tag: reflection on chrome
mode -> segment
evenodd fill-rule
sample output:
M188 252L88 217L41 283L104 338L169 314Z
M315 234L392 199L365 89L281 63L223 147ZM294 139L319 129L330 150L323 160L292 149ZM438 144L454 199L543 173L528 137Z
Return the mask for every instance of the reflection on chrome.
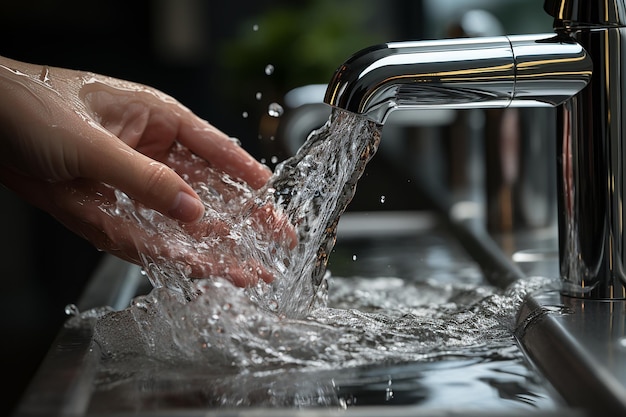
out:
M561 104L584 88L591 77L592 62L583 48L566 37L545 34L469 39L390 43L365 49L351 58L337 70L327 90L325 100L328 104L361 114L379 123L384 123L390 111L403 108L426 109L434 107L473 108L520 106L553 106Z
M354 55L338 68L329 84L324 101L330 105L348 110L383 124L391 112L398 109L467 108L494 108L540 106L558 106L556 126L558 130L557 146L560 268L564 294L591 299L626 299L626 236L624 229L626 213L623 209L623 199L626 189L626 170L623 166L624 154L622 121L626 119L626 107L622 93L626 80L623 63L626 55L626 0L545 0L544 9L554 17L555 33L549 34L390 43L367 48Z

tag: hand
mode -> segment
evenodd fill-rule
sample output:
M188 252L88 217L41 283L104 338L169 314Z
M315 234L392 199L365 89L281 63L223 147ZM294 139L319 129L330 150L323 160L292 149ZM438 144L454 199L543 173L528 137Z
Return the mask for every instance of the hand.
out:
M180 144L208 162L211 167L255 188L265 184L272 173L231 139L164 93L146 86L86 72L32 65L0 57L0 135L2 142L0 157L0 181L33 204L48 212L72 230L90 241L97 247L136 263L140 262L137 248L129 236L143 231L122 229L99 207L112 199L111 187L117 188L142 204L179 221L193 223L202 218L204 207L197 194L166 162L174 144Z

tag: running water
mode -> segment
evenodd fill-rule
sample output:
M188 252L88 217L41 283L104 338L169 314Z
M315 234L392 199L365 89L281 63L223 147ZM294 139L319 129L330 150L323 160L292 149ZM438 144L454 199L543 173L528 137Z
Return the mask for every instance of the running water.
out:
M269 189L274 191L277 204L285 209L291 224L297 225L298 245L295 252L289 255L287 272L281 279L277 300L280 312L288 316L298 316L309 311L317 296L325 296L324 276L329 256L335 243L336 229L339 219L354 195L357 183L365 168L367 163L377 150L380 140L381 126L343 111L335 109L327 124L310 136L295 156L278 165L269 183ZM317 293L321 286L322 293Z
M359 178L378 146L382 127L335 108L327 124L312 134L296 155L280 164L266 187L256 192L225 176L218 185L188 178L206 204L205 221L220 220L232 228L226 238L191 234L187 229L155 212L139 206L118 191L117 205L102 208L122 221L137 224L156 235L165 236L191 252L220 251L224 263L229 255L252 262L271 272L275 279L270 283L262 282L244 289L235 286L227 279L192 280L189 266L161 257L145 241L144 270L154 287L149 294L136 297L127 309L117 312L109 311L97 318L93 339L101 351L104 369L100 375L98 392L127 390L130 385L158 377L181 385L205 406L352 406L353 394L340 393L335 383L343 378L344 389L364 374L363 367L426 362L452 357L479 364L486 355L519 362L520 356L513 344L510 328L514 314L526 293L545 285L545 279L531 280L502 293L489 286L450 284L414 283L392 277L369 279L332 277L325 267L335 242L336 225L353 195ZM273 205L296 227L298 243L292 250L253 230L255 208ZM385 374L387 399L393 397L391 374ZM193 157L178 148L175 162ZM228 199L215 191L232 189ZM369 378L379 384L381 375Z

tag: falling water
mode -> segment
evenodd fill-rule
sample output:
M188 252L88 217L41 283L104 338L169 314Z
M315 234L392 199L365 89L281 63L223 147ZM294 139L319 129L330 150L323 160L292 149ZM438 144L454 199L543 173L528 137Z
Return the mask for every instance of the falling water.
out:
M94 340L102 355L103 364L95 399L116 393L131 402L141 398L146 408L152 396L188 396L201 407L222 406L335 406L346 407L357 403L359 388L382 385L386 402L394 401L403 391L391 383L416 383L413 366L421 366L419 373L448 372L461 362L491 368L486 356L501 362L500 367L512 366L528 384L528 378L519 367L520 355L513 343L509 325L525 294L545 284L545 280L531 280L503 292L487 286L447 283L418 283L392 277L366 279L333 277L326 265L334 245L338 220L353 196L358 180L378 146L382 127L336 109L325 126L312 133L296 155L280 164L264 189L254 191L224 175L207 183L207 171L189 180L206 204L205 222L221 221L231 228L227 236L204 235L142 207L118 192L116 205L102 208L122 221L137 224L154 235L164 235L188 252L219 254L220 262L228 262L228 256L263 266L275 279L242 288L235 286L225 277L197 280L190 278L190 266L163 256L144 241L143 268L154 288L148 294L136 297L126 310L106 312L96 320ZM254 215L256 208L271 206L293 226L298 240L294 248L281 243L289 237L285 227L278 234L254 232L260 225ZM181 147L173 153L171 165L197 161ZM540 396L521 390L530 404L541 402ZM434 365L445 359L456 358L455 365ZM146 393L146 380L154 387Z

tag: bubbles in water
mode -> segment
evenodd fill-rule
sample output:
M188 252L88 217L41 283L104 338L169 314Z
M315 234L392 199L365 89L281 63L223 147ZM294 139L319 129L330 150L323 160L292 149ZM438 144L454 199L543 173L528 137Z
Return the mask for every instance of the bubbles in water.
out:
M267 64L269 65L266 65L265 70L264 70L266 75L272 75L274 72L275 67L271 64Z
M279 104L275 102L274 102L269 105L268 110L268 114L272 117L281 117L284 112L284 111L283 107Z
M209 208L205 216L235 228L219 236L189 236L189 230L163 217L138 210L133 201L120 195L121 213L153 231L153 236L166 235L171 242L181 241L190 253L199 248L224 255L216 263L226 262L233 251L238 261L226 266L242 270L241 259L255 261L275 274L275 281L241 288L218 276L211 280L192 281L185 266L147 256L142 259L144 268L155 288L128 308L103 317L97 324L94 335L106 358L113 362L134 357L140 362L155 358L171 366L178 377L185 376L178 365L185 363L208 368L204 373L218 376L206 390L208 396L219 392L218 405L245 405L255 401L257 394L274 388L279 394L268 394L270 406L291 399L291 404L321 406L320 397L332 404L352 404L351 394L338 398L337 388L310 382L312 372L331 372L343 376L352 370L381 363L433 362L442 357L479 355L488 349L511 345L511 335L507 327L523 291L501 294L490 288L470 288L464 283L441 283L437 278L426 284L389 276L381 279L334 278L324 269L334 244L336 222L353 195L357 181L378 145L380 127L356 116L336 110L327 124L309 137L303 151L279 164L265 188L254 191L228 177L214 178L202 171L190 180ZM260 221L249 213L265 204L274 202L297 228L298 244L293 251L285 251L272 239L265 239L254 231ZM377 388L385 402L402 397L401 384L391 385L391 377L382 375ZM129 370L150 368L131 364L125 371L110 374L127 375ZM368 261L363 253L359 252L359 265ZM241 392L252 394L242 399Z

